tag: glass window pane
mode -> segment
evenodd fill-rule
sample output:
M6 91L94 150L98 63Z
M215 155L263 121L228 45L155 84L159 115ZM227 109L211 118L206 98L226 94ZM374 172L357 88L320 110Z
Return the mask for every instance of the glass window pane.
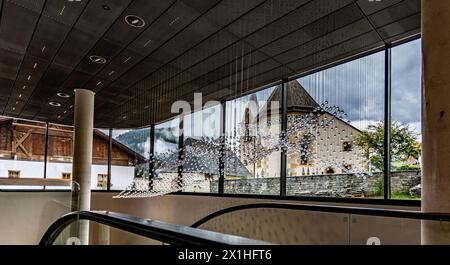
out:
M391 128L391 199L420 199L421 195L421 165L420 161L421 147L421 104L422 100L421 79L422 73L421 40L417 40L392 48L392 100L391 115L392 119Z
M208 192L218 193L218 188L219 168L221 120L221 105L218 105L184 116L184 146L183 175L183 180L186 181L183 191L188 192Z
M281 86L277 85L246 96L235 99L226 103L226 145L225 168L225 177L224 192L238 194L255 194L276 195L280 195L280 185L281 157L280 152L277 146L280 133L280 104Z
M93 142L91 174L91 190L107 190L108 161L108 149L109 135L107 130L103 130L94 128L93 133Z
M73 150L73 127L53 124L49 124L48 136L47 159L47 179L59 179L64 180L68 182L69 186L62 186L46 187L46 189L60 189L69 190L71 189L70 182L72 179L72 172Z
M123 130L115 129L112 131L113 135L112 150L111 181L111 190L125 190L132 182L134 177L145 177L148 173L148 161L150 153L150 128L142 128L140 129ZM101 179L99 179L100 184Z
M180 189L178 172L179 150L179 119L177 118L155 126L155 136L154 151L155 155L154 162L154 176L150 185L153 192L165 194L174 191L179 191Z
M384 53L380 52L306 76L290 82L287 89L288 93L288 121L287 194L297 196L328 197L346 197L383 198L383 141L384 111Z
M43 189L43 186L34 184L44 177L45 134L46 124L41 122L27 121L0 116L0 177L3 185L0 184L0 189ZM36 181L29 180L34 178Z

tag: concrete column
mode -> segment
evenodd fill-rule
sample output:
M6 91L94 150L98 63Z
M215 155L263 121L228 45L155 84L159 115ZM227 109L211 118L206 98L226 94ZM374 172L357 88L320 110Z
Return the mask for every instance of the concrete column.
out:
M423 61L423 105L422 116L423 120L422 173L422 212L450 213L450 93L450 75L449 71L450 59L450 6L448 1L436 0L424 0L422 4L422 39ZM445 223L423 221L422 226L422 244L450 244L450 226Z
M86 211L90 210L91 202L91 170L92 160L93 138L94 99L95 92L84 89L75 89L74 120L73 164L72 171L73 181L79 184L79 190L74 189L72 196L72 210ZM87 244L89 236L89 223L86 221L81 221L79 228L79 236L82 244Z

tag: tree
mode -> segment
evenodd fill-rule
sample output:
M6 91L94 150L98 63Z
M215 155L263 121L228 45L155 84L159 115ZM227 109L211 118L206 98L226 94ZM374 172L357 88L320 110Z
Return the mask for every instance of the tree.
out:
M420 155L420 144L416 141L417 134L409 128L409 125L397 122L392 122L391 127L391 161L400 161L404 162L410 158L418 159ZM355 142L357 145L362 147L365 153L366 158L374 170L384 171L384 123L380 122L374 125L369 125L367 130L364 131L356 137Z

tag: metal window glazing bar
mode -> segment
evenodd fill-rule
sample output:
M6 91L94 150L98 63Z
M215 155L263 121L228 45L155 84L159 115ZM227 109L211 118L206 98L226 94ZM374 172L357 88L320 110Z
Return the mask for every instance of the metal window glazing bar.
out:
M149 170L149 189L150 191L153 190L153 181L155 170L155 126L153 123L150 128L150 137L149 164L148 162Z
M392 71L391 62L392 57L391 54L391 49L390 45L386 44L385 49L385 80L384 87L385 91L384 110L384 121L385 119L384 128L384 176L383 187L384 199L387 200L391 197L390 177L391 165L390 167L391 155L390 151L391 149L391 101L391 69Z
M283 140L285 136L286 138L287 122L287 88L288 82L287 78L282 80L281 89L281 123L280 140ZM280 195L285 197L286 193L286 188L287 166L287 150L284 148L282 148L280 153L281 157L280 180Z
M108 191L111 190L111 185L112 167L112 135L113 131L110 127L109 131L108 146L108 155L107 168L108 172L107 177L107 189Z
M47 120L45 128L45 135L44 152L44 167L43 178L46 179L47 177L47 171L48 153L48 147L49 129L49 124ZM44 191L46 188L45 184L43 187Z
M219 165L219 174L218 189L218 193L223 195L224 191L225 169L225 157L226 153L225 148L226 141L225 143L226 135L226 101L222 101L221 103L220 124L220 144Z
M184 154L184 116L180 114L179 119L179 133L178 152L178 182L181 188L182 186L183 188L183 174Z

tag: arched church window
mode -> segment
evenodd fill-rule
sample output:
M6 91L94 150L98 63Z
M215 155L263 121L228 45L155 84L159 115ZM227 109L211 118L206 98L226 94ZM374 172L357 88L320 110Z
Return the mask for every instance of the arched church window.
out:
M251 140L250 135L250 112L249 108L247 108L245 109L244 120L244 131L245 129L244 135L245 141L249 141Z
M327 167L325 170L325 174L334 174L335 172L334 168L332 167Z

